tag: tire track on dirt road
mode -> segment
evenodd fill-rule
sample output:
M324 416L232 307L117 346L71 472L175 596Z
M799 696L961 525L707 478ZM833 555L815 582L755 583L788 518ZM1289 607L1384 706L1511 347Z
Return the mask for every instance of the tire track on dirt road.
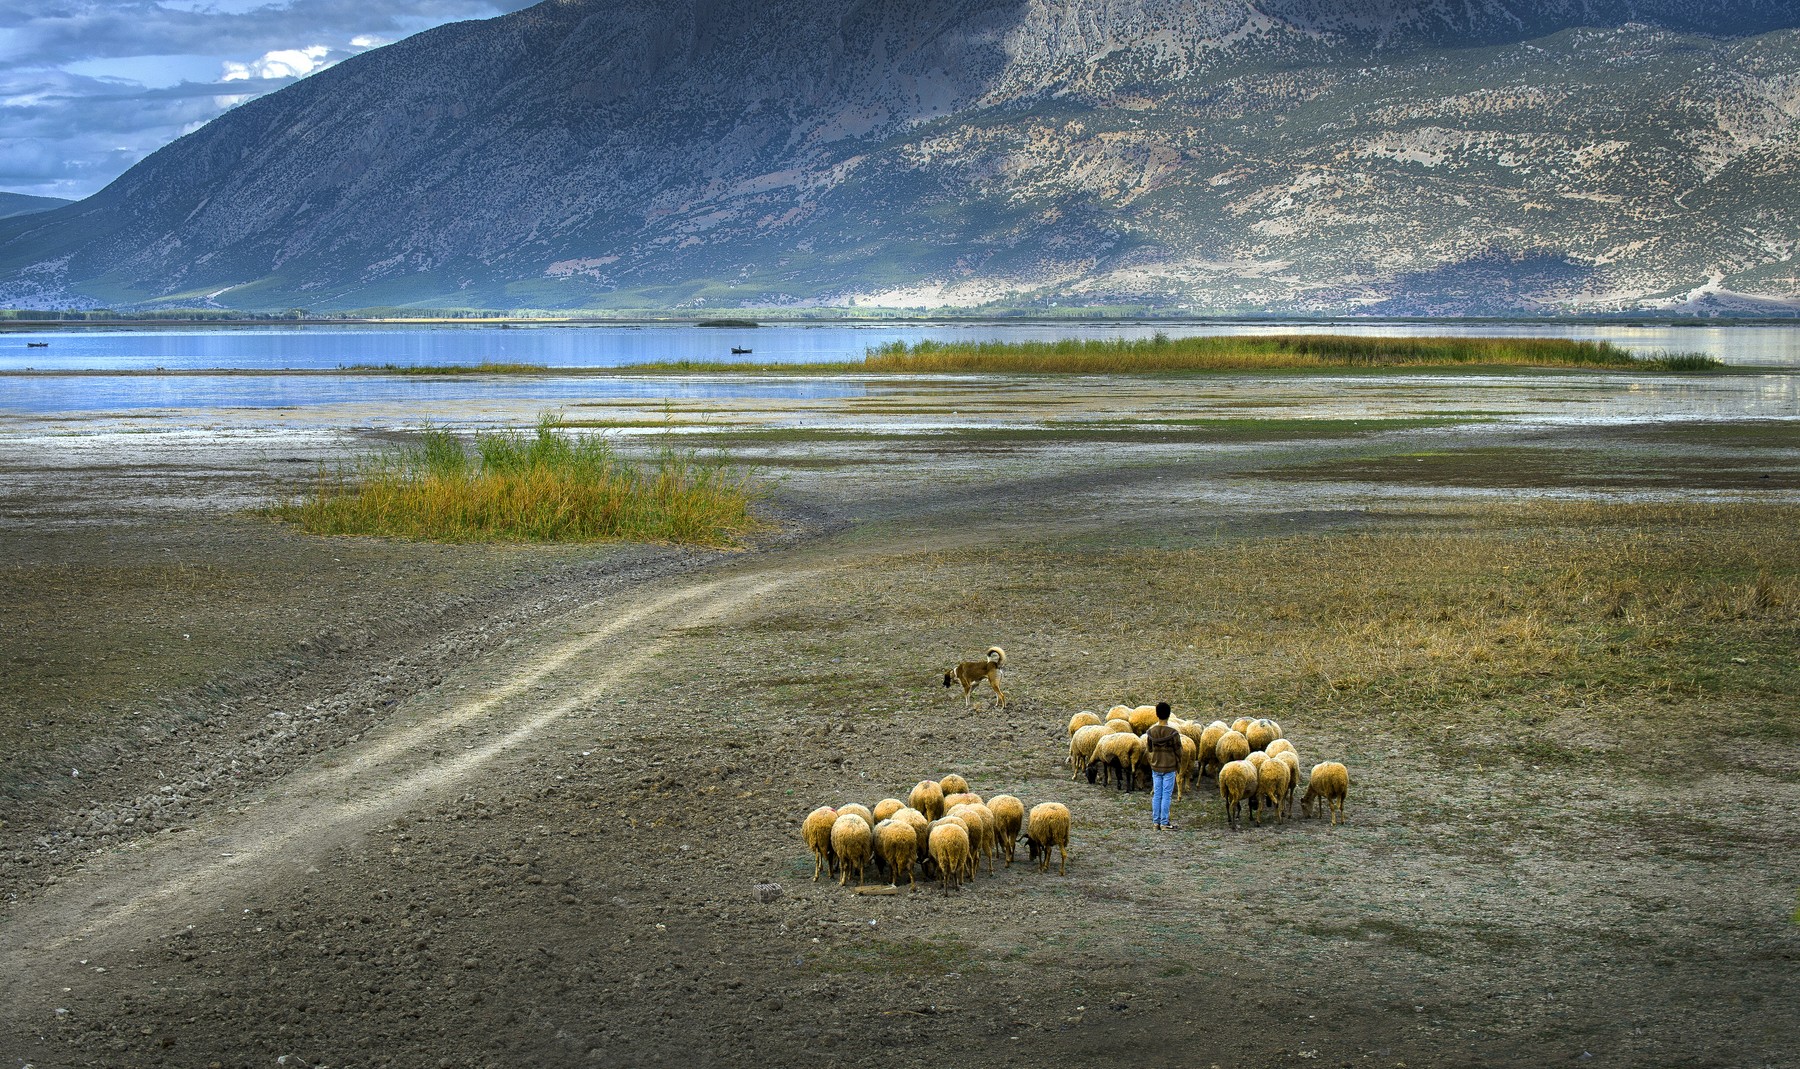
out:
M556 722L588 708L675 643L685 629L714 622L808 573L808 569L763 570L688 584L620 611L617 598L597 603L558 625L577 634L520 663L478 697L440 704L444 689L433 690L413 715L370 733L362 742L323 754L267 788L260 797L235 812L210 817L181 836L158 836L99 857L89 869L66 879L20 910L0 938L0 1002L17 1005L26 986L49 999L52 975L72 967L75 954L90 958L149 932L163 932L217 912L221 898L231 891L269 882L319 857L331 846L394 817L433 793L462 785L489 762L529 741ZM535 692L561 678L565 696L544 708ZM443 749L456 741L466 747L452 754Z

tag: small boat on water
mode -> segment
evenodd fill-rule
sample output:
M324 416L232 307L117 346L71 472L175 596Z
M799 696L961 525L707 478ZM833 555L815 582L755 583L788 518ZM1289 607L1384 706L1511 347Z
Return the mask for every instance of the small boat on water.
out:
M28 348L47 348L50 344L47 342L26 342Z
M752 349L733 346L730 351L734 355L747 355L752 354Z

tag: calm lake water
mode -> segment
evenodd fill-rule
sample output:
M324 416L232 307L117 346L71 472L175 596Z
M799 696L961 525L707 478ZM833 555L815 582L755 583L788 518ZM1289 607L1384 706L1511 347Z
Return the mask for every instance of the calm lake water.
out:
M494 325L195 328L51 331L0 335L0 370L142 371L159 369L332 370L358 364L447 365L512 362L569 368L600 368L679 360L731 361L732 346L753 350L739 361L795 363L860 359L868 349L892 342L1147 338L1160 330L1172 336L1337 333L1372 335L1546 336L1610 341L1640 353L1703 352L1735 365L1800 370L1800 325L1650 327L1532 323L1431 323L1370 321L1351 324L1134 323L1078 324L946 323L774 325L755 328L708 328L685 325L557 325L510 327ZM363 404L404 409L501 398L545 406L610 398L825 398L860 395L866 387L857 380L681 377L634 378L530 377L429 379L379 376L96 376L0 377L0 412L32 415L155 409L277 409ZM1759 414L1787 414L1794 383L1785 380L1768 389L1737 389Z

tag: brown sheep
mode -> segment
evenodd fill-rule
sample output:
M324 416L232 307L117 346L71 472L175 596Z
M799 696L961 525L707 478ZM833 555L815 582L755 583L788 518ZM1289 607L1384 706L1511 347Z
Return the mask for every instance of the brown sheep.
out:
M1258 766L1258 779L1257 798L1259 806L1271 808L1277 820L1283 817L1284 804L1291 787L1291 771L1287 763L1275 758L1268 758Z
M1084 726L1097 725L1103 723L1103 719L1091 711L1081 711L1071 717L1068 727L1068 732L1071 737Z
M1025 818L1025 809L1021 800L1012 795L1002 794L991 798L987 804L995 819L997 840L1004 853L1006 865L1010 866L1014 858L1015 846Z
M1134 707L1118 704L1110 708L1105 715L1105 720L1122 720L1129 721L1130 715Z
M850 803L836 807L839 814L852 813L859 816L872 828L876 821L871 810L859 803Z
M944 801L946 812L961 804L982 803L980 795L967 791L952 794L946 794Z
M1311 816L1315 799L1322 800L1332 811L1332 825L1336 827L1339 817L1343 814L1348 791L1349 781L1346 767L1339 762L1329 761L1315 765L1311 771L1305 793L1301 801L1302 816Z
M905 803L897 799L887 798L877 802L872 811L875 825L888 819L896 812L905 807Z
M963 803L952 808L949 815L962 817L969 826L972 855L971 876L976 875L981 861L985 858L989 874L993 873L993 857L997 847L996 837L997 823L992 813L984 803Z
M1276 756L1285 751L1297 751L1293 743L1285 738L1276 738L1263 749L1271 756Z
M909 796L910 807L921 812L929 820L935 820L943 815L943 793L937 781L923 780L914 787Z
M1279 737L1272 722L1265 719L1260 719L1251 723L1244 733L1252 751L1265 751L1268 745Z
M1229 726L1219 721L1214 721L1202 730L1199 742L1202 758L1201 777L1215 773L1224 762L1217 757L1217 746L1220 739L1230 731Z
M890 819L881 822L874 830L875 853L890 872L890 886L897 886L899 875L907 875L910 887L917 883L912 869L917 857L918 839L914 827L902 821Z
M1094 750L1100 739L1109 732L1101 725L1089 725L1081 728L1071 736L1068 763L1074 780L1082 774L1093 755Z
M1174 800L1178 801L1183 797L1183 782L1191 778L1197 786L1198 780L1196 772L1198 764L1198 747L1196 741L1184 734L1181 738L1181 751L1174 789Z
M1269 760L1269 755L1262 751L1258 750L1250 753L1244 758L1254 765L1260 770L1263 763Z
M1229 826L1235 831L1243 803L1253 797L1258 787L1258 775L1255 766L1244 760L1235 760L1225 764L1219 771L1218 784Z
M1127 717L1134 733L1141 735L1148 731L1158 720L1156 710L1153 705L1144 705L1133 709Z
M1228 730L1219 737L1214 751L1218 765L1222 766L1233 761L1242 760L1248 756L1251 751L1246 738L1240 733L1234 730Z
M1230 726L1232 730L1236 731L1241 734L1246 734L1249 726L1254 722L1254 718L1248 717L1240 717L1233 721Z
M1052 847L1060 849L1059 875L1066 874L1067 854L1071 822L1069 810L1062 803L1046 802L1031 808L1027 822L1026 833L1029 849L1029 859L1038 861L1041 873L1047 871Z
M1128 730L1105 736L1099 740L1086 771L1089 783L1100 782L1104 784L1115 776L1120 789L1135 789L1134 773L1136 763L1134 749L1142 741Z
M1291 818L1294 807L1293 796L1300 781L1300 764L1296 751L1289 749L1276 754L1273 759L1281 761L1288 765L1290 775L1287 796L1285 800L1285 808Z
M947 796L952 794L965 792L969 791L969 785L966 779L959 774L952 773L943 777L938 781L942 793Z
M933 823L929 836L929 854L937 871L941 886L947 890L960 886L964 874L969 870L971 855L971 844L968 830L962 822L946 818Z
M836 810L828 806L821 806L810 813L804 820L802 828L803 839L815 858L814 883L818 880L822 872L828 875L833 874L835 857L832 852L830 840L832 826L838 814Z
M864 871L873 855L873 834L869 824L858 814L840 811L832 827L830 838L832 849L839 859L840 869L840 885L845 885L852 870L856 871L859 887L864 881Z
M896 813L891 819L906 824L914 829L917 838L916 859L928 858L928 836L930 821L917 809L907 807Z

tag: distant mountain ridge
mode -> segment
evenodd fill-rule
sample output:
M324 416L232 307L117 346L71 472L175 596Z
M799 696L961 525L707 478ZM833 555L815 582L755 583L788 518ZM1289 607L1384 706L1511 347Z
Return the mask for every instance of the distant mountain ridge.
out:
M34 196L0 191L0 219L52 210L74 202L65 199Z
M1768 0L1134 0L889 0L885 3L552 0L506 17L443 27L364 55L243 106L153 155L86 202L0 223L0 306L443 307L533 308L888 307L1130 307L1201 313L1504 314L1631 309L1800 309L1793 253L1800 225L1800 10Z

